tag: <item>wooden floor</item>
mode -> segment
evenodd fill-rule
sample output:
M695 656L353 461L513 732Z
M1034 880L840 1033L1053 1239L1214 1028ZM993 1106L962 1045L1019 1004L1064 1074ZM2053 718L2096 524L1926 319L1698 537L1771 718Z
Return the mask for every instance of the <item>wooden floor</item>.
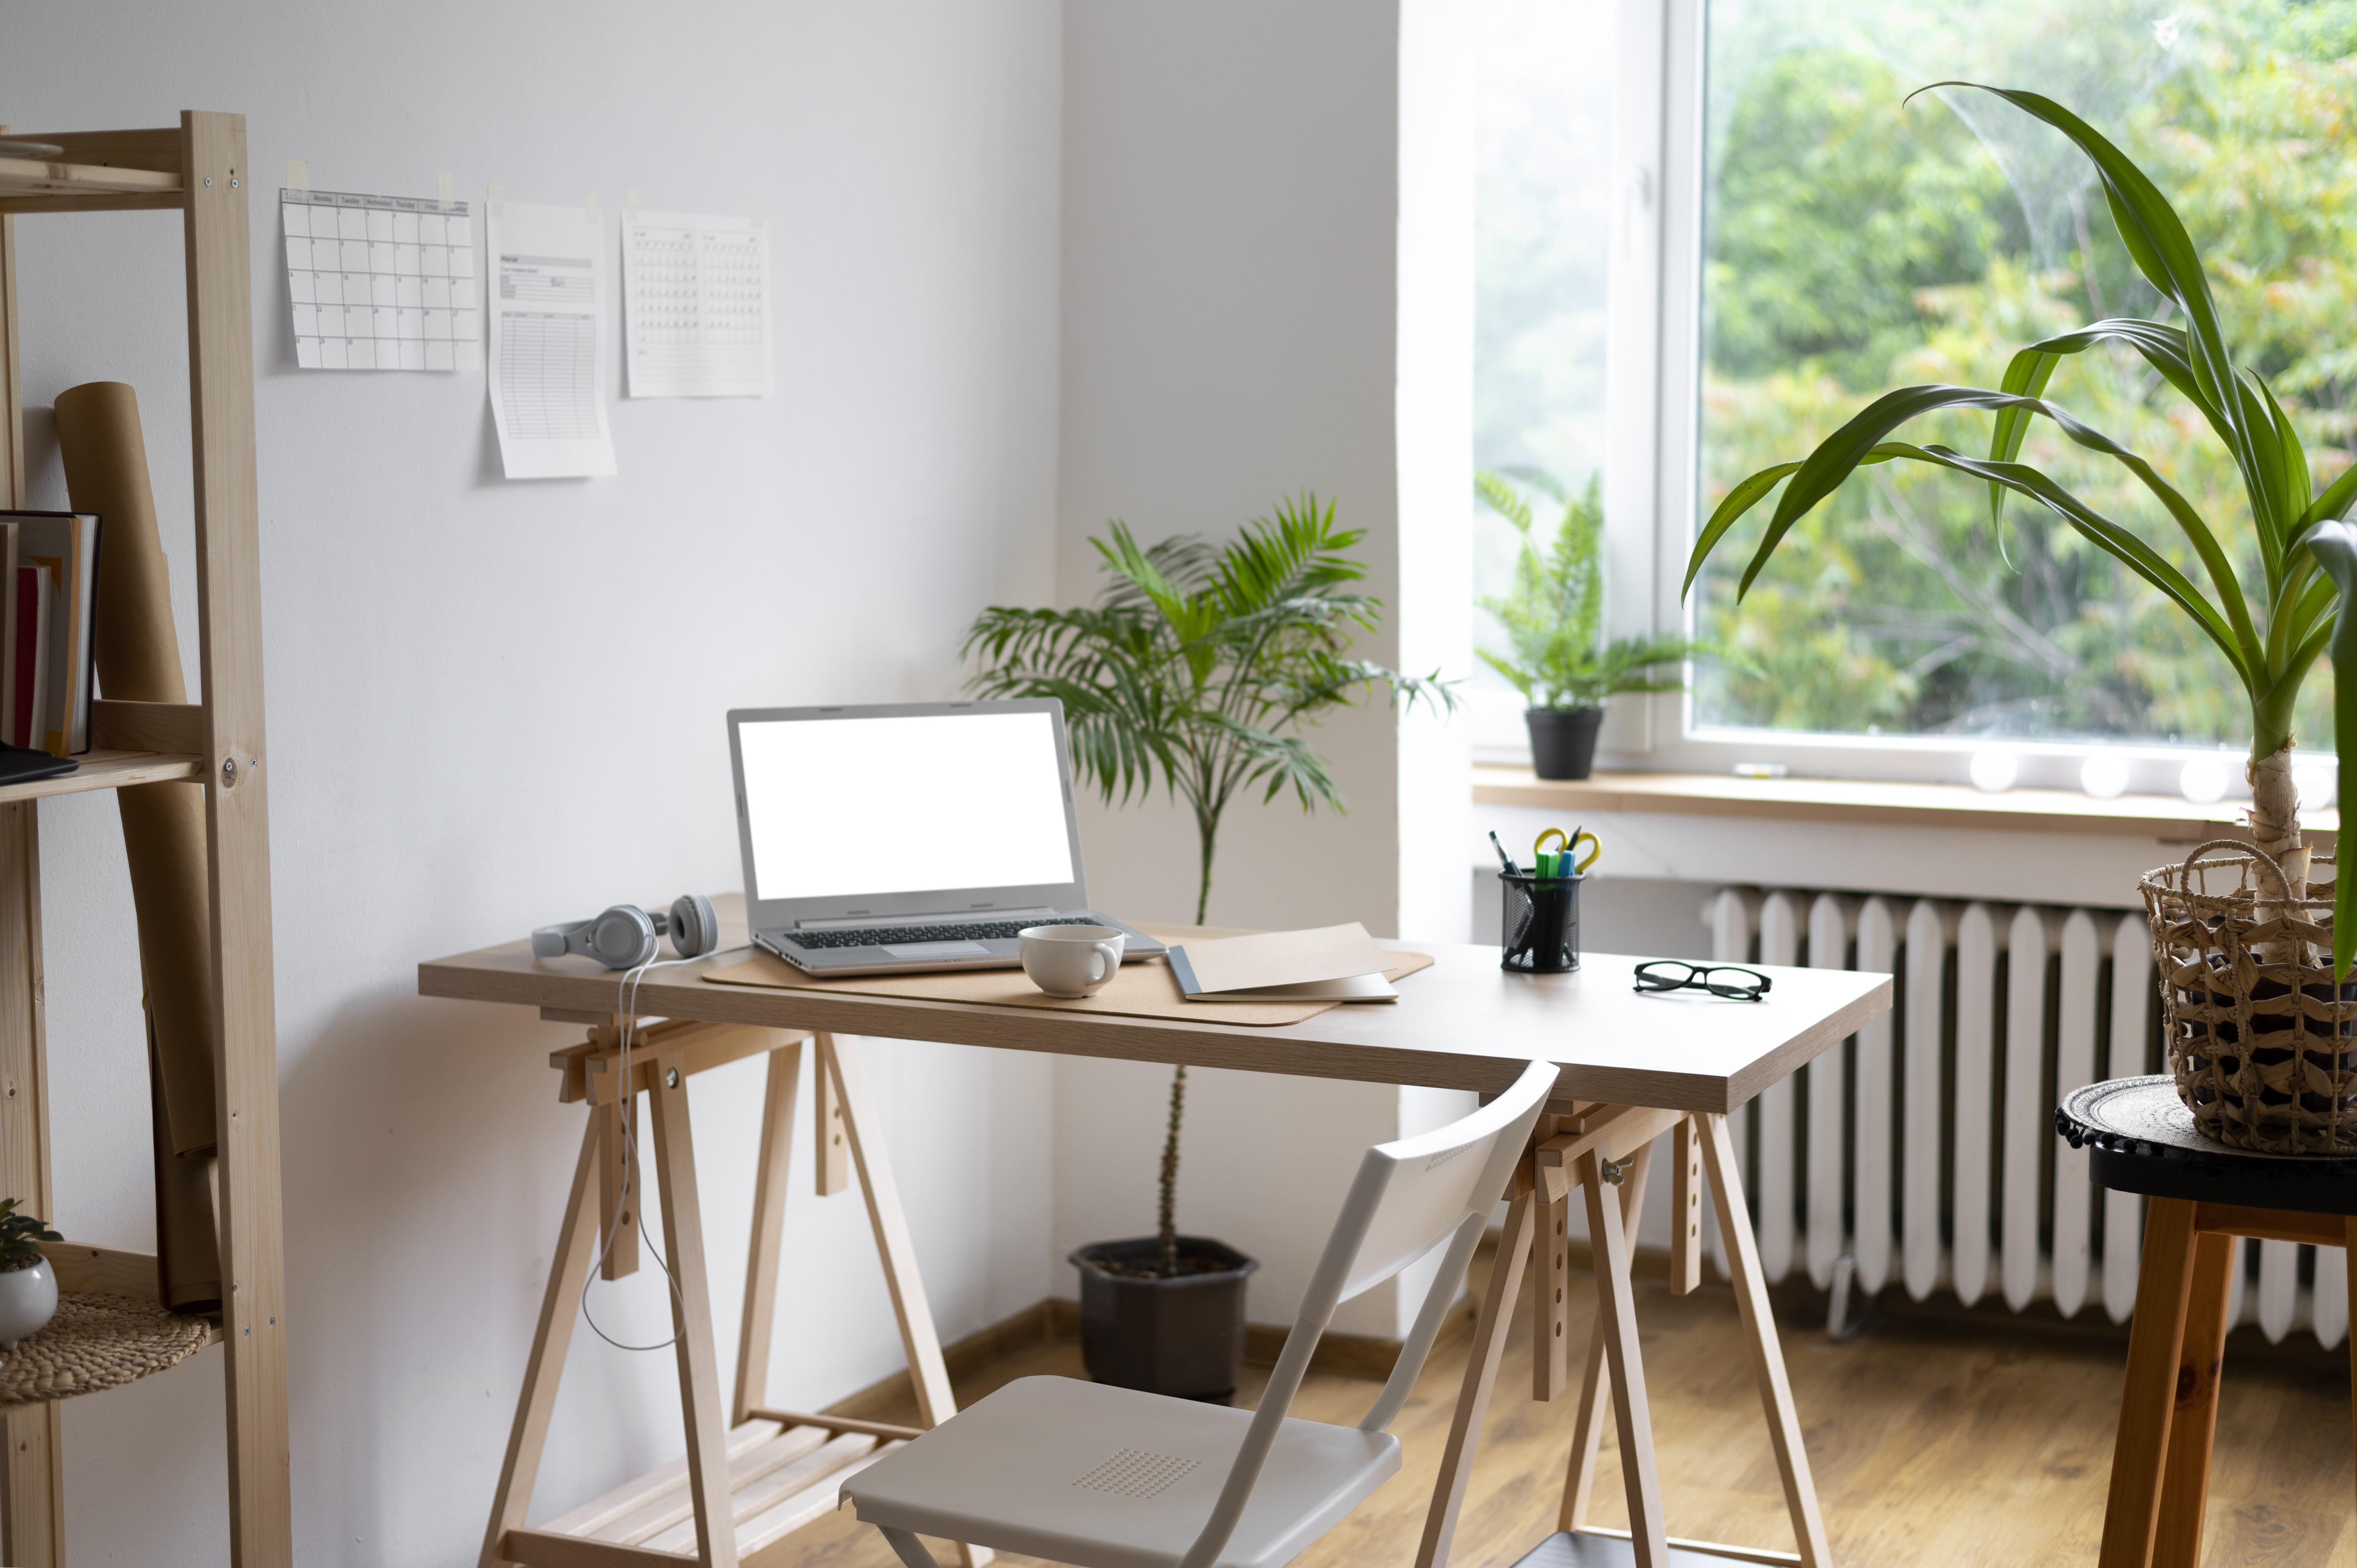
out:
M1861 1337L1835 1346L1803 1319L1782 1325L1786 1353L1836 1562L1862 1566L2095 1563L2126 1341L2080 1330L1884 1316ZM2203 1563L2209 1568L2357 1565L2350 1394L2343 1355L2236 1357L2229 1348ZM1729 1288L1716 1283L1682 1300L1657 1279L1641 1279L1638 1302L1670 1530L1676 1536L1792 1549ZM1554 1526L1577 1391L1549 1405L1531 1402L1526 1305L1510 1343L1452 1561L1463 1568L1505 1568ZM1466 1335L1437 1350L1395 1428L1405 1447L1404 1472L1297 1562L1299 1568L1410 1568L1466 1354ZM896 1568L888 1547L845 1510L791 1536L775 1561L829 1568ZM1076 1346L1046 1342L1000 1362L957 1389L965 1402L1015 1377L1082 1374ZM1348 1424L1360 1418L1378 1385L1355 1378L1312 1376L1295 1413ZM1626 1525L1609 1426L1594 1522ZM1573 1346L1585 1346L1593 1294L1579 1291ZM1261 1369L1240 1398L1256 1394Z

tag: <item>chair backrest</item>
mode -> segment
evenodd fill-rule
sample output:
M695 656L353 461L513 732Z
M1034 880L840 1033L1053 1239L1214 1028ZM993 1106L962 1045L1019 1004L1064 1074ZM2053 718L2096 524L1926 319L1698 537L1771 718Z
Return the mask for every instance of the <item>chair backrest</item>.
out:
M1179 1568L1208 1568L1232 1531L1323 1332L1340 1303L1383 1281L1448 1242L1448 1251L1382 1393L1360 1425L1366 1431L1383 1431L1404 1404L1464 1277L1469 1261L1557 1078L1554 1065L1533 1061L1510 1089L1471 1114L1433 1132L1370 1148L1362 1160L1229 1477L1204 1530L1179 1562Z

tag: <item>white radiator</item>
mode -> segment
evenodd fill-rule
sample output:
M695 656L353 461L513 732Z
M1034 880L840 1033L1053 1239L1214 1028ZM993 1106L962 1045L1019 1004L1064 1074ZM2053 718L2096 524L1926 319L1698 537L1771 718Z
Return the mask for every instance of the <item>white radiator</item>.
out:
M2102 1079L2162 1070L2147 923L2143 913L1730 887L1712 895L1703 909L1717 961L1858 969L1896 976L1895 1010L1729 1120L1749 1178L1761 1260L1771 1282L1802 1271L1821 1290L1846 1265L1869 1295L1897 1281L1916 1301L1950 1287L1964 1305L2000 1301L2012 1311L2048 1300L2067 1318L2097 1305L2116 1323L2131 1316L2137 1275L2144 1199L2092 1187L2084 1155L2053 1133L2053 1108L2071 1090ZM2244 1240L2228 1320L2257 1323L2271 1342L2305 1327L2329 1350L2348 1329L2347 1278L2339 1251L2276 1241Z

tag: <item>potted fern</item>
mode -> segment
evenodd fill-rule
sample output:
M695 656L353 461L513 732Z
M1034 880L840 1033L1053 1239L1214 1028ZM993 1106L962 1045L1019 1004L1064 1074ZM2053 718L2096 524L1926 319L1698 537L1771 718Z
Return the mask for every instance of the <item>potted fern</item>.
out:
M1699 646L1677 638L1602 639L1603 575L1600 558L1603 516L1598 480L1592 475L1584 492L1575 499L1544 470L1521 467L1476 473L1476 498L1512 526L1520 536L1512 594L1478 600L1506 635L1505 650L1480 648L1477 655L1512 683L1523 698L1534 771L1543 779L1584 779L1589 776L1606 699L1618 693L1678 691L1683 677L1656 678L1655 669L1688 659ZM1527 490L1547 497L1561 509L1552 537L1541 542Z
M2018 349L1996 390L1932 383L1883 393L1803 458L1770 466L1736 483L1704 526L1690 556L1685 589L1740 519L1782 487L1738 585L1738 603L1795 524L1864 465L1907 461L1943 467L1986 485L1992 528L2001 527L2007 496L2026 497L2157 589L2206 637L2249 700L2250 849L2149 874L2142 886L2153 926L2169 1058L2178 1089L2201 1131L2237 1147L2287 1154L2357 1153L2357 1058L2343 1053L2338 1033L2357 1032L2357 984L2342 983L2357 944L2357 876L2314 883L2292 775L2294 701L2321 655L2333 665L2336 734L2357 737L2357 619L2342 608L2357 586L2357 534L2343 521L2357 498L2357 466L2318 491L2300 436L2262 375L2233 359L2201 259L2181 220L2153 181L2110 141L2061 105L2035 92L1940 82L1989 92L2060 131L2093 163L2126 252L2167 304L2161 319L2109 318ZM2044 394L2064 360L2102 345L2125 345L2197 414L2239 470L2248 511L2213 525L2147 458L2085 424ZM2158 501L2175 535L2149 541L2018 458L2034 420L2104 458ZM1891 438L1909 421L1944 410L1986 410L1995 417L1986 456ZM2340 769L2341 821L2357 823L2357 768ZM2233 880L2222 893L2210 880L2220 869Z
M17 1198L0 1199L0 1350L16 1351L20 1342L48 1326L58 1307L58 1288L54 1273L41 1249L42 1241L58 1241L63 1239L37 1217L18 1212Z
M972 624L962 652L980 661L968 688L982 697L1056 697L1064 708L1076 776L1109 802L1149 794L1157 784L1189 807L1198 832L1196 923L1205 920L1223 812L1248 793L1268 802L1289 791L1306 812L1345 807L1340 789L1304 732L1320 717L1378 691L1393 702L1454 707L1454 693L1436 676L1420 680L1348 656L1351 637L1381 624L1382 602L1354 590L1365 569L1351 554L1363 533L1337 527L1333 504L1304 494L1218 547L1187 535L1142 547L1121 521L1093 541L1104 583L1093 605L1062 610L991 607ZM1175 1202L1187 1070L1175 1069L1160 1165L1157 1234L1081 1248L1070 1259L1081 1270L1082 1353L1092 1378L1183 1397L1225 1398L1243 1369L1245 1281L1257 1263L1224 1243L1178 1232Z

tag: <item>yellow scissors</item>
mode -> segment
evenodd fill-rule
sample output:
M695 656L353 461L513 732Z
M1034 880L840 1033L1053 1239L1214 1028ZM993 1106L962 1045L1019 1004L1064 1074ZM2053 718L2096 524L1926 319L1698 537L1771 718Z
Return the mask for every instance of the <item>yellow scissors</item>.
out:
M1596 835L1582 829L1576 829L1567 836L1560 828L1551 828L1543 832L1534 842L1534 854L1536 873L1540 877L1582 875L1600 857L1600 842ZM1578 846L1584 842L1590 846L1585 858L1572 864ZM1544 847L1551 837L1558 843L1559 850L1551 854Z

